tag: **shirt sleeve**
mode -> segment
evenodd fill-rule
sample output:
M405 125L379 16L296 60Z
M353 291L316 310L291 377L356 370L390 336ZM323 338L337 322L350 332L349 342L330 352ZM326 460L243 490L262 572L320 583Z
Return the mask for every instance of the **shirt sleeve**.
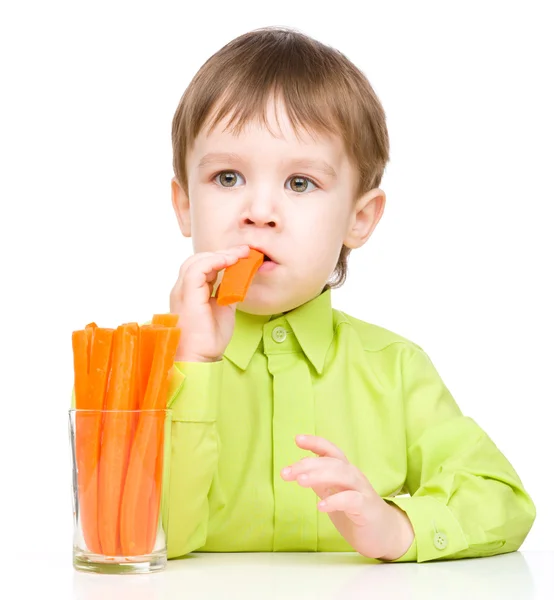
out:
M216 425L218 401L221 389L222 360L214 363L194 363L176 362L172 369L167 407L172 410L171 447L171 459L169 477L169 492L164 501L169 505L162 510L166 518L167 550L169 559L184 555L194 551L205 544L208 530L209 512L208 496L217 466L219 447Z
M403 361L403 378L407 457L407 477L404 489L410 496L383 498L405 511L414 529L415 541L405 555L391 562L426 561L488 556L518 550L531 528L536 516L535 506L511 464L489 437L473 419L463 415L426 353L418 346Z

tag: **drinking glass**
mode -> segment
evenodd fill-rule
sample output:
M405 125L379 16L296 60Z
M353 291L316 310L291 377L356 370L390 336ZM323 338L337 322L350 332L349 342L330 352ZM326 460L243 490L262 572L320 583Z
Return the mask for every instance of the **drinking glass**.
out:
M167 503L171 442L171 410L99 410L69 409L69 431L72 460L72 489L74 530L73 535L73 565L78 570L101 573L150 573L162 570L167 566Z

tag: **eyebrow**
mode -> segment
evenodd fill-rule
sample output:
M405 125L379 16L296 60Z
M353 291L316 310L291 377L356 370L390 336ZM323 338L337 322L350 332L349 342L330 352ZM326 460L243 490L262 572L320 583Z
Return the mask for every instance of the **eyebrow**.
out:
M323 160L318 160L299 158L301 159L291 159L288 164L295 167L317 170L333 178L337 179L337 174L335 170L330 164ZM201 158L198 164L198 168L200 169L214 163L244 162L241 156L235 153L208 153Z
M202 157L198 164L198 168L202 168L210 164L216 163L235 162L242 162L241 158L238 154L232 153L208 153Z
M294 160L290 160L290 164L297 167L316 170L321 172L327 175L332 178L337 178L337 174L334 168L330 164L323 160L299 159Z

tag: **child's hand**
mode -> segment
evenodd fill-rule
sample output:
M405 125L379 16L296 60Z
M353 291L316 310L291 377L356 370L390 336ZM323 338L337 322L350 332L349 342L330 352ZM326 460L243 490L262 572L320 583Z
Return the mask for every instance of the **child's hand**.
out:
M404 554L413 542L414 534L410 521L404 512L386 502L378 495L362 472L349 462L343 453L334 445L326 439L316 436L298 436L295 441L299 447L313 452L319 456L305 458L282 470L282 478L287 481L297 481L302 487L311 487L322 501L318 505L319 510L329 513L330 518L341 535L356 551L367 557L385 560L394 560Z
M178 325L181 330L180 342L175 357L176 361L213 362L221 358L232 336L235 320L236 305L220 306L212 296L213 288L219 271L237 262L239 258L247 257L249 253L249 246L240 246L216 252L205 252L195 254L185 261L180 269L179 276L170 294L170 312L179 315Z

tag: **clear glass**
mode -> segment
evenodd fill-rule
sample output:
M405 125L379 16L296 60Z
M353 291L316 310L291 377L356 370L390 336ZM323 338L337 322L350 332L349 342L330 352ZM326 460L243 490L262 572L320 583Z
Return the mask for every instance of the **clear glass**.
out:
M166 530L167 526L167 502L170 471L171 433L171 410L96 410L70 409L69 414L69 430L72 460L72 493L74 514L73 565L78 570L101 573L150 573L163 570L167 564Z

